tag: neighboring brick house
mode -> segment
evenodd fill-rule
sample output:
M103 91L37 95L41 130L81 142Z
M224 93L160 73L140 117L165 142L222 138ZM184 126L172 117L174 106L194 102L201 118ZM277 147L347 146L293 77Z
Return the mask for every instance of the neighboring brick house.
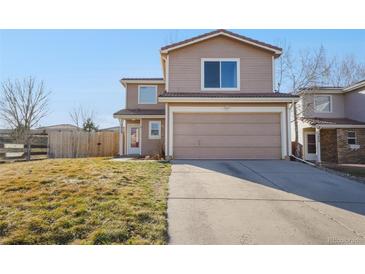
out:
M317 87L305 89L300 92L300 99L298 103L298 141L302 148L302 157L306 160L319 162L340 163L365 163L365 80L345 88L339 87ZM294 123L292 123L292 139L294 142L295 130Z
M168 158L183 159L288 159L291 154L290 122L289 117L290 109L300 96L274 92L275 59L283 53L280 48L224 30L217 30L202 35L163 47L160 51L163 78L123 78L121 82L126 91L126 108L114 113L115 118L119 119L123 132L125 141L120 148L120 155L149 155L165 153Z

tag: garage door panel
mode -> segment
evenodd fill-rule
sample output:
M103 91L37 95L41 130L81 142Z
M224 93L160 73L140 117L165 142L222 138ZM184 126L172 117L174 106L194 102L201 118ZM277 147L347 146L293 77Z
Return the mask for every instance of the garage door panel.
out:
M260 135L270 136L274 135L280 135L280 127L278 123L266 124L250 124L248 129L247 124L239 123L241 124L227 124L229 123L221 124L209 124L199 123L191 124L186 123L182 124L178 124L175 126L174 133L176 136L181 135L218 135L224 136L227 135L255 136Z
M180 135L175 137L176 147L238 147L266 147L270 146L272 147L276 147L280 146L281 141L280 136L223 136L190 136Z
M244 159L279 159L281 154L280 149L273 147L263 148L259 150L255 148L251 147L241 148L220 148L222 147L210 148L198 147L193 150L188 147L176 147L175 152L179 159Z
M276 113L234 113L236 114L228 113L203 113L205 114L197 113L174 113L174 124L186 123L190 124L201 123L207 124L214 123L247 123L252 124L265 123L280 123L280 115Z
M281 138L280 113L179 113L175 113L173 117L173 156L178 159L281 159Z

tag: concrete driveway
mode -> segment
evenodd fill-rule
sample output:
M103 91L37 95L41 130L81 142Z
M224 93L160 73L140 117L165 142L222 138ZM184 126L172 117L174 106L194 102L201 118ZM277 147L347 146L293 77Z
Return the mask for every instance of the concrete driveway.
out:
M182 160L173 162L172 172L169 184L168 217L170 244L365 244L365 185L318 169L298 162L294 162L275 160L234 160L230 161L206 160Z

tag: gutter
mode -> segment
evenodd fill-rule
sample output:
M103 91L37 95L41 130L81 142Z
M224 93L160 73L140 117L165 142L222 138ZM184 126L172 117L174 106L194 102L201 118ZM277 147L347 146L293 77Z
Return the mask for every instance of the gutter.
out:
M328 125L323 124L319 125L313 126L312 127L320 129L328 129L345 128L365 128L365 125L339 125L341 124L337 125Z

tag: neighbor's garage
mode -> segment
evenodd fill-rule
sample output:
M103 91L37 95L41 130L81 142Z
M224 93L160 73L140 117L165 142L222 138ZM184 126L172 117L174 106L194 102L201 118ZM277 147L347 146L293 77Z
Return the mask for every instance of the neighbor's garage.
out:
M175 159L281 159L281 140L280 113L213 113L174 113L173 124L173 153Z

